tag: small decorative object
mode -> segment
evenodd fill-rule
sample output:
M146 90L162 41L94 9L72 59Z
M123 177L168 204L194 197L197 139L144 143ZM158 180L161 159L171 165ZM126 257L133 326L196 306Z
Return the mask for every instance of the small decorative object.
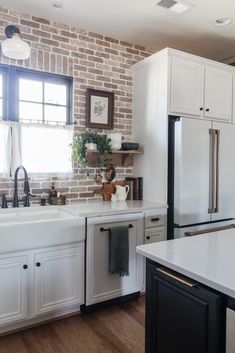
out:
M118 196L117 198L116 194L112 194L111 197L111 201L114 202L118 201Z
M87 89L87 103L86 110L87 108L86 117L86 126L90 128L109 129L113 129L114 104L114 93L110 92L93 89Z
M53 182L51 188L49 192L49 196L48 201L50 205L65 205L66 203L66 197L65 195L61 195L59 191L58 193L57 190L56 191L55 186Z
M79 134L74 136L72 147L73 151L73 158L81 167L85 167L87 164L87 146L86 148L87 141L93 141L92 144L97 144L97 159L96 164L100 167L106 167L108 162L107 156L112 153L111 148L111 141L106 134L99 134L93 130L88 129Z
M111 164L106 168L105 173L105 177L107 181L107 182L111 183L109 182L113 181L116 175L116 171L114 166L115 165Z
M97 151L97 145L94 140L93 137L88 137L86 141L85 146L88 151Z
M123 142L121 145L122 150L127 150L125 151L132 150L138 150L140 146L139 147L139 143Z
M99 172L97 175L96 173L95 180L96 184L102 184L103 178L101 174Z
M125 182L121 181L117 181L115 182L107 183L103 183L103 185L101 189L98 189L93 192L97 195L102 195L104 201L111 201L112 195L113 194L115 194L116 190L116 188L118 185L125 186Z
M110 133L109 135L108 133L108 137L112 140L111 141L112 150L119 150L121 149L122 139L122 134L120 133Z
M115 194L118 200L121 201L125 201L127 199L127 195L128 195L130 189L129 185L122 186L120 185L116 185L116 192Z

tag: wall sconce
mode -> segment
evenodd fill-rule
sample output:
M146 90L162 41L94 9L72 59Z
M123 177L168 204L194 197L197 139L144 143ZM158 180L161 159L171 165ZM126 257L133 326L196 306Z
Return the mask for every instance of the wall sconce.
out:
M7 39L5 39L2 43L2 49L3 55L9 58L19 60L25 60L29 58L31 53L31 48L29 44L25 41L22 38L20 31L18 27L13 25L10 25L6 27L5 32Z

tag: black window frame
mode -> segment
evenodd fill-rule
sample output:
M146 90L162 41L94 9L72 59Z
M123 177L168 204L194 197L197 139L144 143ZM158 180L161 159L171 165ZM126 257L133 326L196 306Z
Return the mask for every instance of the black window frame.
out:
M72 125L73 123L72 115L73 97L73 77L67 76L45 72L9 65L0 64L0 72L3 76L3 114L2 121L9 121L20 122L19 117L19 101L20 103L19 94L19 79L22 78L36 80L38 80L44 83L46 82L66 85L67 89L66 106L66 125ZM42 103L43 107L43 121L39 123L44 124L44 117L45 105L61 106L62 105L44 103L44 94Z

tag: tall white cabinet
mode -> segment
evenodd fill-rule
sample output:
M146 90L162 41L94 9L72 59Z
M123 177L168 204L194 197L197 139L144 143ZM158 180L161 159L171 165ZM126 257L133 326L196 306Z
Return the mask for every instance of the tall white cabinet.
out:
M133 139L143 145L145 153L136 160L134 167L134 174L144 176L144 183L143 187L145 200L167 203L167 178L168 160L167 156L168 146L168 115L179 116L208 121L223 122L230 124L235 121L235 103L234 82L235 68L227 65L172 49L167 48L133 65L133 72L134 89L133 94Z

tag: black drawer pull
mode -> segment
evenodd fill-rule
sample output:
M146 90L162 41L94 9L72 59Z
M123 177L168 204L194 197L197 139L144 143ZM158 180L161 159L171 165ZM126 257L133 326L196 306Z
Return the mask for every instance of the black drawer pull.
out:
M102 227L100 228L100 232L104 232L112 230L109 228L106 229ZM134 228L135 227L131 224L128 225L129 230L130 228Z
M157 222L161 219L158 217L154 218L151 218L151 222Z
M40 267L42 265L40 264L42 263L38 262L36 264L37 267Z
M148 240L152 238L149 236L146 237L147 241Z
M28 269L28 265L26 264L24 264L23 267L23 269Z

